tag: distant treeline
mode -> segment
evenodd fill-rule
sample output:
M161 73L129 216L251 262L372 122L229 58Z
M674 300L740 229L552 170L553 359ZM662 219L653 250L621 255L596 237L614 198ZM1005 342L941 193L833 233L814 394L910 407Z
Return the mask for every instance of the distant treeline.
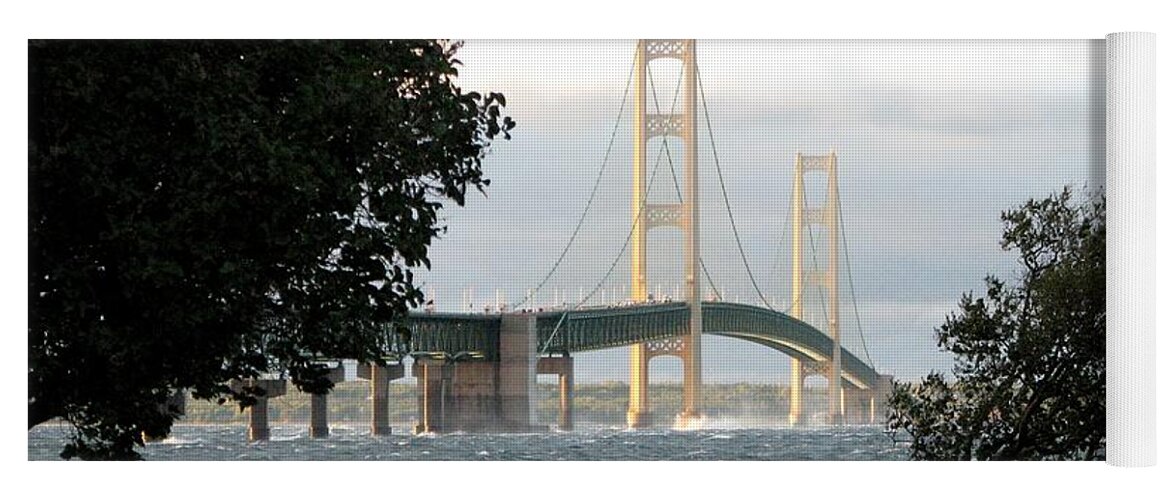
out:
M738 383L736 384L705 384L704 410L707 417L746 420L761 425L780 424L786 421L789 407L788 388L781 385ZM628 385L619 381L589 384L577 384L574 389L574 414L576 422L585 423L621 425L625 423L629 392ZM348 381L337 384L329 396L328 405L330 422L362 424L370 421L369 384L363 381ZM214 402L187 398L185 416L178 422L193 424L226 423L245 423L247 416L232 404L218 405ZM270 423L286 423L309 422L310 396L291 387L286 395L269 401ZM669 424L682 405L682 386L677 383L651 384L649 394L652 417L656 425ZM390 384L389 415L392 424L407 425L417 419L416 385L412 383ZM554 424L557 420L559 405L557 384L538 384L537 403L537 424ZM824 388L806 388L806 410L815 414L826 408Z

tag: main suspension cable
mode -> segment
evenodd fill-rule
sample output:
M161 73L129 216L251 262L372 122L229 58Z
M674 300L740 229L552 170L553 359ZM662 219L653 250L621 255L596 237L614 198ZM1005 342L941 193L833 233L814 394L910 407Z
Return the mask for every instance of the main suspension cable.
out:
M572 308L577 309L589 301L602 287L612 274L621 258L625 253L632 239L635 230L646 206L649 195L650 188L655 178L660 165L663 152L665 149L665 143L660 149L649 179L645 188L643 194L639 208L636 213L624 242L621 248L610 265L606 273L593 289Z
M867 359L868 364L873 368L877 369L871 359L866 340L863 331L860 318L850 259L850 254L844 226L844 219L841 202L840 189L837 198L838 207L839 227L842 239L845 258L847 266L847 272L856 324L857 330L862 343L863 351Z
M588 294L583 297L572 307L564 311L544 345L539 351L541 355L545 354L562 326L568 318L569 312L580 308L590 300L602 287L612 274L628 247L647 203L649 192L658 171L663 153L666 148L665 141L660 148L653 168L642 196L639 208L632 221L630 229L621 248L610 264L608 269L604 275Z
M776 311L762 292L748 263L730 205L728 196L717 151L705 94L698 69L696 69L696 76L704 111L704 115L717 173L723 199L740 256L754 289L761 300L768 309Z
M792 197L794 189L789 189L789 197L786 203L787 209L782 230L778 239L777 248L772 267L771 266L769 277L775 276L779 267L781 261L782 253L784 247L783 242L784 237L789 231L791 223L792 210L794 202ZM801 175L799 172L797 175Z

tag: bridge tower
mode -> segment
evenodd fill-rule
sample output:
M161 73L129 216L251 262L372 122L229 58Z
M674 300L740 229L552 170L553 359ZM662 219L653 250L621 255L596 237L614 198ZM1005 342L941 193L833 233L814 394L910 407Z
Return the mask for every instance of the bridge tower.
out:
M647 301L646 254L648 229L660 226L674 226L683 230L685 298L690 310L689 332L673 351L665 352L648 343L633 345L630 360L630 401L627 416L628 425L633 428L649 426L648 385L648 363L651 356L658 354L673 354L682 358L684 370L683 391L683 408L676 422L679 427L691 427L701 415L701 350L700 337L702 330L701 299L698 276L699 265L698 244L698 170L696 130L697 110L696 102L697 82L694 40L639 40L635 56L635 105L632 215L633 219L631 274L631 299L638 302ZM684 190L682 203L647 203L647 143L650 139L663 136L679 137L682 141L684 152ZM648 114L646 110L648 63L656 58L672 58L680 60L683 66L683 112L676 114Z
M841 384L841 355L838 286L839 226L837 168L836 154L832 152L828 155L815 156L796 154L792 201L793 203L792 295L793 304L791 315L797 319L805 321L804 301L807 284L823 287L828 293L827 327L833 343L831 360L809 366L797 357L792 358L790 384L790 424L796 425L804 421L803 383L808 375L820 373L828 380L829 424L842 423L844 394ZM806 270L804 262L804 249L806 233L813 224L823 226L829 235L828 256L828 270L816 272ZM825 172L827 177L826 193L821 207L807 207L805 184L805 174L812 171Z

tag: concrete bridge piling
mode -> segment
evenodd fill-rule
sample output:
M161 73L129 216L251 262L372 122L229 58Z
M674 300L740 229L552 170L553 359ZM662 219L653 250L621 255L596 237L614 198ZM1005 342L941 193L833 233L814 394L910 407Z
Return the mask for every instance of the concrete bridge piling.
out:
M531 314L506 314L501 319L498 360L480 359L416 358L413 370L417 382L418 420L415 427L415 432L479 431L498 432L534 431L534 406L531 398L535 394L538 365L536 340L537 336L536 317ZM565 372L566 368L557 366L558 374ZM572 384L571 378L566 378L562 384Z
M563 431L569 431L573 429L573 359L567 355L560 357L543 357L538 360L537 369L538 374L554 374L559 376L559 409L558 428Z
M414 433L443 432L446 426L447 409L453 374L453 364L444 359L417 358L414 363L412 371L416 379L417 387L416 393L418 417L414 429Z
M268 402L270 398L282 396L286 393L287 383L282 379L251 379L243 381L232 381L232 389L238 391L248 388L257 388L262 390L263 395L255 396L256 402L246 410L249 414L247 436L249 442L268 440L270 436L268 413Z
M415 354L412 372L417 384L417 420L414 432L525 432L539 430L535 417L538 374L558 375L559 395L558 427L563 430L573 429L574 363L569 353L622 345L636 345L646 351L644 357L685 354L689 336L680 307L669 303L571 312L565 318L561 337L554 337L556 328L551 325L552 313L510 313L480 317L427 315L419 319L441 327L421 330L425 345L436 347L429 355ZM791 354L795 363L790 416L798 426L808 420L802 399L805 378L815 375L831 378L835 372L830 356L833 342L811 326L783 314L738 304L704 303L711 314L705 315L705 333L753 339ZM828 423L873 424L881 420L892 382L889 376L881 375L848 352L842 350L842 378L835 396L825 403L836 415L827 415ZM371 382L371 435L389 435L388 384L405 375L403 363L384 365L358 364L358 377ZM249 412L249 441L268 439L268 399L285 394L285 380L260 379L234 383L238 391L246 386L265 389ZM326 395L311 398L310 435L315 438L329 436ZM554 345L552 356L537 347ZM340 367L330 375L341 381ZM667 338L658 332L677 333Z
M328 437L330 433L328 421L328 396L325 394L312 394L310 398L310 437L315 438L321 438ZM328 375L329 380L335 384L344 380L344 368L340 365L331 369Z
M358 378L370 381L371 406L371 434L376 436L392 434L389 424L388 389L389 382L404 377L404 366L400 363L382 365L368 363L366 364L359 364L357 372Z
M501 320L499 351L499 370L497 396L500 401L500 417L501 430L511 430L526 431L532 428L535 408L530 399L536 391L537 337L536 316L532 314L505 314Z

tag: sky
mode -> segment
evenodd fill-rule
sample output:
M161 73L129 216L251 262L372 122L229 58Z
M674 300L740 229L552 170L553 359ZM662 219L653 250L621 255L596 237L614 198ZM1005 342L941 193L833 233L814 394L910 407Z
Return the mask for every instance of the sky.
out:
M965 292L982 290L985 275L1014 278L1016 256L1000 249L1000 212L1032 198L1045 196L1065 186L1099 185L1104 177L1104 44L1099 40L916 41L697 41L697 64L713 132L709 136L701 108L699 142L701 255L726 300L758 303L735 242L715 171L717 157L749 266L769 301L783 308L790 301L791 273L790 197L795 155L836 153L849 269L842 277L842 345L886 373L904 381L951 368L952 358L937 348L933 333ZM533 302L539 306L577 298L598 286L594 301L624 296L629 282L629 251L620 253L631 225L632 97L621 105L635 50L635 41L527 41L469 40L456 55L463 63L457 84L465 90L502 92L507 98L507 113L517 121L511 140L494 142L482 166L492 185L461 208L450 204L442 211L448 231L431 247L432 270L420 272L420 282L442 310L460 311L494 302L498 292L505 302L515 302L544 278L570 239L597 178L597 194L565 259ZM786 355L755 344L706 336L703 343L704 381L786 382L789 366ZM681 234L675 229L652 230L648 251L650 291L674 295L682 275ZM577 381L628 380L627 348L576 354ZM680 64L659 58L649 68L660 110L667 113L676 93ZM651 382L681 380L681 361L665 356L651 361ZM671 202L674 192L666 160L651 187L651 202ZM810 175L806 180L810 206L820 204L826 178ZM824 326L821 302L805 302L807 322ZM821 265L826 261L824 234L813 233ZM667 144L678 169L683 150L675 140ZM661 145L656 141L647 146L652 160Z

